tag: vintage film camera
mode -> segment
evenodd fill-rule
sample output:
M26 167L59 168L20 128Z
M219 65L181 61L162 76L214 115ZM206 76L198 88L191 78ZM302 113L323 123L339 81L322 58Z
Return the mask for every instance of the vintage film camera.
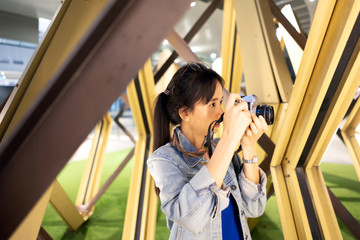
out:
M257 97L254 95L249 95L241 98L248 103L248 107L250 112L256 114L256 116L263 116L265 120L268 125L272 125L274 121L274 108L270 105L259 105L257 102Z

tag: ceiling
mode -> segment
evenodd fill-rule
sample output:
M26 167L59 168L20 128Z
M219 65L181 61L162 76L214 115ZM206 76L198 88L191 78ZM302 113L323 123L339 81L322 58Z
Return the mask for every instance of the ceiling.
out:
M214 52L218 57L220 54L222 21L222 11L219 7L205 24L191 42L190 45L193 51L200 55L209 55ZM59 6L60 6L61 0L1 0L0 9L1 10L30 17L52 19L54 14ZM303 30L308 34L318 0L273 0L280 9L286 4L290 4L295 12ZM202 1L197 1L195 6L190 8L182 19L175 28L178 33L182 36L185 36L199 16L200 16L210 3L212 0L204 0Z
M17 14L35 18L43 18L52 19L53 16L56 10L59 6L61 2L61 0L1 0L0 9L1 10Z

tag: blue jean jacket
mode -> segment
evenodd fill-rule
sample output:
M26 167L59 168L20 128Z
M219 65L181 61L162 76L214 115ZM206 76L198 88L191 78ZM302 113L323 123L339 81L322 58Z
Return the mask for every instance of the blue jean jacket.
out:
M203 157L191 157L183 154L169 143L155 150L147 161L148 168L155 181L156 186L160 189L160 193L161 209L167 217L167 225L171 232L169 239L207 239L222 239L221 211L227 207L229 203L229 194L231 193L236 201L239 211L239 215L244 239L251 239L250 231L247 222L246 217L254 218L262 215L264 211L266 203L266 175L259 167L260 173L260 183L256 184L245 177L243 169L237 177L231 162L226 175L222 187L219 188L210 174L206 165L207 160ZM193 152L197 149L188 141L179 128L175 130L178 135L180 144L183 149L189 152Z

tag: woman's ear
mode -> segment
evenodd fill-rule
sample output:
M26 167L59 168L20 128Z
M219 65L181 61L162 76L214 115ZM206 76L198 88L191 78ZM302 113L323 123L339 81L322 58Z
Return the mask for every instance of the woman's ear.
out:
M185 107L181 107L179 110L179 115L183 121L189 121L189 117L190 113L188 108L184 106Z

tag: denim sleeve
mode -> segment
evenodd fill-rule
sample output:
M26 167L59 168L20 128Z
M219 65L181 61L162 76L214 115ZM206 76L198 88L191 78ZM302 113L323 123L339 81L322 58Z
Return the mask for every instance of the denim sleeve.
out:
M259 184L256 184L245 177L244 169L240 172L239 177L239 183L241 191L242 199L244 210L246 217L250 217L253 218L261 216L264 212L266 204L267 199L266 194L266 187L267 179L266 175L263 170L259 168L260 179Z
M230 193L230 189L224 185L220 188L218 188L214 180L210 174L207 167L203 166L189 181L189 179L174 162L164 159L155 158L157 159L148 159L148 168L155 181L156 186L160 189L161 210L164 212L168 219L172 220L185 229L195 234L200 233L209 220L217 215L219 212L227 207L229 203L228 197Z

